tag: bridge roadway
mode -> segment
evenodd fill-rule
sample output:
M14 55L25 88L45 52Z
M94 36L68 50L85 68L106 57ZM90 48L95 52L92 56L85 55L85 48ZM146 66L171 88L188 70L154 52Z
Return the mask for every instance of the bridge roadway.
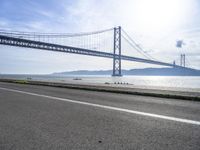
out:
M111 53L103 52L92 50L85 49L81 48L66 46L54 44L42 42L25 39L13 37L6 36L4 35L0 35L0 44L5 45L22 47L26 48L30 48L46 50L52 51L69 53L85 55L101 57L109 58L113 58L115 54ZM153 60L134 57L129 56L121 55L121 59L123 60L139 62L165 66L174 67L174 65L174 64L167 63ZM176 65L175 67L183 68L181 66ZM116 56L118 56L117 54Z
M131 150L136 149L170 149L175 150L191 149L195 150L200 149L200 102L181 100L158 98L109 93L89 91L70 89L31 85L25 85L10 83L0 83L0 150L12 149L19 150L40 149L44 150L67 149L85 149L89 150L121 149Z

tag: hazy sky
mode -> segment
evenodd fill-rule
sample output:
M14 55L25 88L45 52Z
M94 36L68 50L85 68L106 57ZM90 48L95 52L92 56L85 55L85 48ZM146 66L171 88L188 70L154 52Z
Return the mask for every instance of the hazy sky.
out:
M185 52L187 60L186 59L186 64L194 68L200 69L200 0L0 0L0 29L37 32L48 32L71 33L100 30L120 25L134 38L147 52L155 58L162 61L171 62L174 60L179 64L180 54ZM64 53L58 53L54 52L4 46L0 46L0 73L48 73L72 70L87 70L95 70L112 69L112 60L103 58L83 56ZM123 62L122 65L123 69L150 67L154 67L155 66L131 62ZM183 40L184 44L183 48L179 49L175 47L177 40ZM135 52L133 52L133 57Z

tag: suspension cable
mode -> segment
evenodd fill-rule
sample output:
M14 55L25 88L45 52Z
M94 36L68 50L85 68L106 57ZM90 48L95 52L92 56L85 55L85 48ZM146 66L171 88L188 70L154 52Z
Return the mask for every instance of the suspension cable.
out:
M143 50L127 33L126 34L126 30L125 32L122 28L122 30L125 35L124 37L122 34L122 36L130 45L132 47L136 50L141 54L147 58L150 59L157 60Z
M113 30L113 28L111 28L107 29L98 31L88 32L72 33L48 33L32 32L28 32L12 31L0 29L0 34L7 35L17 36L30 37L45 37L47 36L51 38L64 37L62 38L72 37L85 36L89 35L98 34L106 32Z
M132 44L126 37L122 35L122 36L127 43L138 52L146 58L151 59L153 58L151 58L144 53L143 53L139 50L138 49L135 45Z

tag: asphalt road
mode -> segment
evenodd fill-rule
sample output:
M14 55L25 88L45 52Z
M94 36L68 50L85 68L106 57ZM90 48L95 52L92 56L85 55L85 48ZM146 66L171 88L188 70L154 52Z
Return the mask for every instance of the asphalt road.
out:
M193 149L200 150L200 102L181 100L148 97L120 94L68 89L43 86L23 85L19 84L5 83L0 83L0 150L21 150L38 149L42 150L69 149L78 149L89 150L100 149L104 150L111 149L115 149L132 150L137 149L158 150L162 149L181 150L188 150Z

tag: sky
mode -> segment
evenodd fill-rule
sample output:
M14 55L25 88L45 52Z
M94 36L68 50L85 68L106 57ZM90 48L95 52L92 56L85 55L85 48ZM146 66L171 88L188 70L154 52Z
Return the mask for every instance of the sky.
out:
M157 60L173 63L174 59L178 65L180 62L180 54L182 53L186 54L186 65L193 68L200 69L200 18L200 0L100 0L102 1L96 0L0 0L0 29L3 30L22 31L27 32L64 33L74 33L94 31L105 29L117 26L121 26L146 52ZM0 45L0 73L17 74L46 74L50 73L77 70L105 70L112 69L112 60L103 58L85 56L65 53L60 53L33 49L21 48ZM150 67L154 67L156 66L132 62L122 61L122 69L128 69ZM182 48L177 48L175 42L182 39L184 44ZM136 52L132 51L132 56L136 56Z

